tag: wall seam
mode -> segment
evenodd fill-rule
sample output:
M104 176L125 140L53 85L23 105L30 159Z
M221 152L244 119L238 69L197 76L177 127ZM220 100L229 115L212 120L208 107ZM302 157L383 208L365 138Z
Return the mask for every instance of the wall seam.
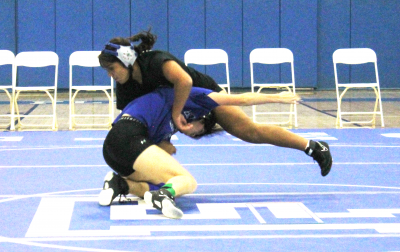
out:
M56 0L54 0L54 44L55 42L54 46L54 50L56 53L57 49L57 4Z
M244 76L245 73L244 68L244 61L246 57L247 60L247 56L245 57L245 53L244 46L245 48L244 41L244 4L243 2L245 1L241 1L242 5L241 7L242 9L242 20L241 24L242 24L241 28L242 46L242 58L241 62L242 76L241 86L243 89L245 81Z
M282 25L281 18L282 12L281 7L282 9L281 0L279 2L279 47L283 46L282 45L281 43L282 29Z
M15 25L14 23L15 35L14 33L15 39L15 56L18 52L18 1L15 1L15 19L14 21Z
M91 16L91 25L92 35L91 33L92 37L92 50L94 50L94 0L92 0L91 5L92 5L91 7L92 11ZM93 87L95 83L95 72L93 67L92 69L92 83Z
M349 3L349 47L352 48L352 0L350 0ZM352 66L350 66L349 69L349 80L351 83L352 70Z
M132 0L129 1L130 5L129 20L129 30L128 35L131 36L132 32L131 33L132 29Z
M167 4L166 2L167 6L167 44L168 52L170 52L170 38L169 40L170 35L170 31L169 26L170 21L169 10L170 12L169 7L169 0L167 0Z
M91 5L92 5L91 7L92 11L91 16L91 25L92 35L91 33L92 39L92 50L94 50L94 4L93 0L92 0Z
M205 28L204 33L204 47L206 50L207 46L207 0L204 0L204 30ZM207 74L207 66L204 66L204 73Z
M282 0L280 0L279 3L279 48L283 47L282 46ZM282 82L282 66L283 65L279 64L279 82Z
M319 73L320 69L319 60L319 31L318 27L319 21L319 6L320 2L318 1L316 1L316 18L315 16L316 24L316 28L315 26L316 32L316 72L316 82L313 86L317 89L318 89L319 81Z
M207 4L206 0L204 0L204 48L207 48L207 14L206 16L207 8Z

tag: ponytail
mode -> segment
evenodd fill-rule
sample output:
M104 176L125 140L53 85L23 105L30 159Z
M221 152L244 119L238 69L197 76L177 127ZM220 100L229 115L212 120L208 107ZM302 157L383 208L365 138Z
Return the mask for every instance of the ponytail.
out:
M135 44L134 49L138 54L151 50L157 39L157 36L151 33L151 28L147 31L143 31L139 33L128 38L126 39L132 42L136 42L140 40L142 42L138 45L136 45Z

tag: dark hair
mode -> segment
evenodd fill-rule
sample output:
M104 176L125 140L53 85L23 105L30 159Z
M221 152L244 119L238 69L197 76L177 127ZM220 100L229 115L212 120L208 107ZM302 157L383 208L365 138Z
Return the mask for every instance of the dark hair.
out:
M214 128L216 124L216 119L215 115L212 111L207 114L208 115L203 116L202 121L203 119L204 125L204 130L205 134L210 134L212 133Z
M204 125L204 133L200 135L198 135L192 138L199 139L205 136L210 136L218 132L220 132L223 130L216 122L216 117L214 112L212 111L207 114L208 115L203 116L200 120Z
M136 42L140 40L142 42L139 44L134 46L134 51L139 55L142 53L152 49L157 39L157 36L151 33L151 27L149 30L141 32L137 34L127 38L119 37L112 38L109 42L115 44L126 46L131 45L131 42ZM118 62L125 66L116 56L106 53L102 51L98 58L99 58L100 65L104 68L106 68L112 64ZM113 50L114 49L106 44L105 49Z

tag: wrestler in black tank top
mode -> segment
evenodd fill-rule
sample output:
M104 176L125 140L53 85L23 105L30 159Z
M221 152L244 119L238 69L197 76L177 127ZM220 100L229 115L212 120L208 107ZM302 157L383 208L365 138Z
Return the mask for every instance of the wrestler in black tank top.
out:
M162 70L162 65L165 61L172 60L178 63L192 78L194 87L203 87L218 92L222 90L214 80L209 76L199 72L192 68L187 66L181 61L169 53L162 51L148 51L140 54L136 60L138 63L141 70L142 80L142 84L134 80L130 77L128 81L124 84L120 84L117 82L116 90L117 104L117 109L122 110L128 103L137 98L154 90L160 86L168 86L173 87L173 84L166 79Z

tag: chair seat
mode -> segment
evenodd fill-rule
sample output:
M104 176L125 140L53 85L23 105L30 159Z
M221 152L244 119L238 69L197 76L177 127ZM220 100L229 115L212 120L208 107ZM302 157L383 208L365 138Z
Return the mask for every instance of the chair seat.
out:
M109 85L107 86L72 86L71 89L80 90L92 91L103 90L109 90L113 88Z
M0 89L12 89L13 86L11 85L0 85Z
M269 84L253 83L254 86L261 87L280 87L293 86L293 83L271 83Z
M37 87L15 87L15 90L19 90L23 91L21 90L32 91L38 91L53 90L57 88L54 86L39 86Z
M337 84L338 87L343 87L360 88L376 87L379 85L376 83L351 83L346 84Z

